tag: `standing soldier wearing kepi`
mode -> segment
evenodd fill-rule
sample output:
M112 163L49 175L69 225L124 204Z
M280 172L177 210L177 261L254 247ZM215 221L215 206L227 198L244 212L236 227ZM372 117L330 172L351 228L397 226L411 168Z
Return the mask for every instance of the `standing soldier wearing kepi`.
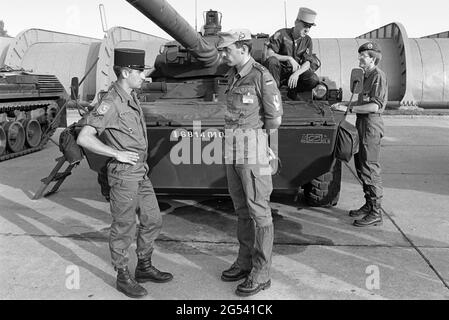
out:
M267 59L263 64L270 70L279 88L286 80L289 90L288 97L295 99L298 92L303 92L312 90L319 82L319 77L314 73L315 62L313 54L313 45L311 37L308 34L311 27L315 25L316 12L308 8L300 8L293 28L286 28L278 30L275 34L270 37L267 50Z
M112 219L109 244L112 259L112 263L117 271L117 289L126 295L134 298L146 296L148 291L136 282L169 282L173 277L170 273L162 272L154 267L151 260L154 242L160 232L162 225L162 220L160 211L153 187L147 175L149 170L146 162L148 145L146 126L143 113L134 90L139 88L145 78L144 69L145 51L134 49L114 49L114 70L118 79L111 87L98 106L87 117L85 125L78 136L77 143L92 152L112 158L107 167L107 176L110 187L110 204ZM140 222L137 228L137 247L136 251L138 259L134 280L128 269L128 250L136 234L136 211ZM103 133L105 144L97 138Z
M225 118L226 140L229 134L235 138L231 144L232 153L236 153L235 159L232 155L232 161L226 161L226 166L228 187L238 219L237 235L240 246L237 259L230 268L224 271L221 277L223 281L235 281L246 279L236 288L236 294L240 296L250 296L270 287L271 283L270 276L274 232L269 199L273 188L270 168L267 155L269 149L267 135L262 129L275 130L281 125L281 117L283 113L280 93L270 72L251 57L252 44L250 31L246 29L236 29L228 32L219 33L220 39L217 47L223 49L223 59L231 68L228 74L227 107ZM248 138L249 143L245 144L245 139L240 139L239 134Z
M383 195L383 190L381 176L380 156L381 140L384 134L384 124L381 116L386 106L388 98L388 86L386 77L383 71L377 67L382 58L381 48L376 42L369 42L364 44L358 49L359 55L359 65L365 71L363 90L359 95L357 104L351 108L351 112L357 113L356 125L359 134L360 142L359 152L354 157L356 170L359 177L363 184L363 189L365 196L366 203L359 209L350 211L349 216L362 219L354 221L354 225L358 227L375 226L382 224L381 202Z

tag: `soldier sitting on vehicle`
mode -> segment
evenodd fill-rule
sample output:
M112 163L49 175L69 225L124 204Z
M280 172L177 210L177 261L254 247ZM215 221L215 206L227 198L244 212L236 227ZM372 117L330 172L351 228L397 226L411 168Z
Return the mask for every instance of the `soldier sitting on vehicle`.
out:
M278 30L275 34L270 37L267 50L267 59L263 65L270 71L279 87L287 83L289 89L288 93L288 97L292 99L296 98L298 92L311 91L319 82L319 77L314 73L319 66L319 61L313 53L313 45L311 37L308 34L311 27L315 25L316 12L307 8L300 8L295 24L294 28L286 28Z

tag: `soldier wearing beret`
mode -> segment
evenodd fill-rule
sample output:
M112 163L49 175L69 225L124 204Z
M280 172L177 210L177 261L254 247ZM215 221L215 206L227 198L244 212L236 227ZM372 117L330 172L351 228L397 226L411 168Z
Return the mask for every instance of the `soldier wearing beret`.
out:
M148 291L138 283L150 281L157 282L168 282L174 277L169 273L160 271L153 266L151 258L155 239L159 236L162 225L162 220L160 211L153 187L147 175L149 170L146 162L148 147L146 125L141 107L134 90L139 88L145 78L144 69L145 51L136 49L114 49L114 71L117 76L117 80L103 97L100 104L88 115L85 125L78 136L77 143L81 146L95 153L112 158L107 165L107 178L110 188L110 204L112 219L109 244L113 266L117 272L117 289L126 295L134 298L146 296ZM136 251L138 259L134 278L128 270L128 250L136 234L136 211L139 219L137 227L137 247ZM97 138L102 135L104 143Z
M298 92L303 92L312 90L319 82L319 78L311 68L314 63L312 39L308 34L312 26L315 26L315 20L317 13L311 9L302 7L299 10L294 28L286 28L278 30L275 34L270 37L267 50L267 59L263 64L270 70L279 88L286 80L289 90L288 97L295 99Z
M382 224L381 202L383 195L380 160L381 140L384 134L384 126L382 118L382 114L385 109L388 99L388 88L387 79L385 73L379 69L378 65L382 58L382 54L380 46L375 42L368 42L359 47L358 51L359 55L359 65L365 72L363 87L363 91L359 94L357 104L351 107L351 111L357 114L356 125L358 130L360 142L359 152L354 157L356 170L359 178L363 183L363 189L365 196L365 204L359 209L350 211L349 215L356 219L353 224L358 227L376 226Z
M240 246L237 259L230 268L224 271L221 277L223 281L237 281L245 279L236 289L236 294L240 296L251 296L271 286L270 271L274 233L273 225L269 200L273 187L268 155L269 150L266 130L275 130L281 125L281 117L283 113L280 93L270 72L251 57L252 44L250 31L246 29L237 29L219 33L220 39L217 47L223 50L223 59L231 68L228 73L227 106L225 117L226 142L229 136L235 136L224 153L226 157L231 153L230 159L226 158L226 167L228 188L238 218L237 235Z

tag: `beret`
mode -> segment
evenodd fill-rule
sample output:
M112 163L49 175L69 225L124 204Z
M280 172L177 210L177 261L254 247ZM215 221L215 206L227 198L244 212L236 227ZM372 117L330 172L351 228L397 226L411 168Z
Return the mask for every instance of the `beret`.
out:
M358 50L358 53L360 53L364 51L371 50L376 52L381 53L381 49L379 45L375 42L367 42L360 46Z

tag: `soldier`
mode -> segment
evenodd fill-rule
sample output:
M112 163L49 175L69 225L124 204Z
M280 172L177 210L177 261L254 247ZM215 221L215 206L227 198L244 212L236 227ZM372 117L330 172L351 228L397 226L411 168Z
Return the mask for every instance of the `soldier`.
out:
M359 95L357 105L351 106L351 112L357 113L356 125L359 134L360 142L359 152L354 157L355 165L358 176L363 183L363 187L366 203L359 209L350 211L349 216L362 219L354 221L354 225L358 227L375 226L382 224L381 203L383 192L381 176L380 156L381 140L384 134L384 126L382 118L382 114L385 109L388 97L388 86L386 77L383 71L377 67L382 58L381 48L376 42L368 42L359 47L359 65L365 72L363 88L363 92Z
M289 97L295 99L298 92L303 92L312 90L319 82L319 77L314 73L315 61L313 54L313 45L311 37L308 34L311 27L315 25L316 12L307 8L300 8L293 28L286 28L278 30L275 34L270 37L267 50L267 59L264 63L273 76L279 88L286 80L289 89L288 94Z
M112 158L107 167L107 178L110 188L110 205L112 217L109 243L113 267L117 272L117 289L126 295L135 298L147 295L147 291L139 283L150 281L157 282L169 282L173 277L170 273L162 272L154 267L151 260L154 242L160 232L162 225L161 215L153 187L147 175L149 170L146 160L148 144L145 119L134 90L140 87L145 77L144 72L144 51L135 49L114 49L114 70L118 79L102 99L100 104L89 115L86 120L86 124L78 136L77 143L81 146L95 153ZM136 208L140 222L137 228L137 247L136 251L138 260L135 272L135 280L128 270L128 250L136 234ZM97 138L103 133L105 144Z
M274 232L269 199L273 188L270 168L267 156L269 150L266 132L262 129L276 129L281 125L282 107L280 93L273 78L267 69L256 62L251 56L251 32L246 29L241 29L219 33L220 39L217 47L223 49L223 59L231 68L228 74L227 107L225 118L226 141L229 135L234 136L230 146L231 151L230 162L227 148L225 155L228 187L235 211L238 216L237 236L240 245L237 259L230 268L224 271L221 277L223 281L237 281L245 279L236 289L236 294L240 296L250 296L270 287L271 283L269 270L271 265ZM244 143L245 139L240 139L239 134L248 137L248 144Z

